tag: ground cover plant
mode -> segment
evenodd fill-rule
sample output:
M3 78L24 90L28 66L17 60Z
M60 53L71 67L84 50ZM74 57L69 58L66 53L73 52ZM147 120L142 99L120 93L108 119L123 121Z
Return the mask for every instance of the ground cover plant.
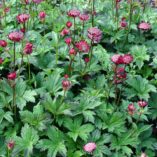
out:
M0 3L0 157L113 157L157 157L157 80L157 22L156 1L152 2L144 0L48 0L2 0Z

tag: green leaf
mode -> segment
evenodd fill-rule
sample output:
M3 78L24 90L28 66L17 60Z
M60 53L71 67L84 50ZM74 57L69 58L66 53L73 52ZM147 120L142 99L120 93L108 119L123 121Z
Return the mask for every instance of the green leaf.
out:
M144 64L144 61L149 61L149 55L147 53L147 48L144 46L136 46L138 45L134 46L130 49L132 50L130 51L134 58L134 62L135 61L137 66L138 66L139 69L141 69Z
M129 80L128 78L127 82L130 87L131 88L127 88L126 87L125 92L129 99L130 98L137 96L140 98L138 99L143 99L148 101L149 96L150 97L149 93L152 92L156 92L156 89L154 85L153 87L152 83L151 85L147 79L143 78L139 75L138 75L134 77L129 77Z
M123 115L120 113L116 112L111 115L106 114L100 115L102 120L102 129L108 129L109 132L113 132L117 134L121 134L121 133L125 132L126 128L124 126L125 121Z
M24 98L27 102L35 102L35 96L38 94L33 90L28 90L26 91L25 92L23 96Z
M44 105L45 109L51 113L56 116L63 115L71 115L70 106L67 104L63 102L62 101L61 99L57 99L51 100L53 99L49 96L51 95L47 95L45 99L42 103Z
M56 69L53 73L46 78L46 80L43 85L44 85L49 92L53 95L56 95L58 91L62 89L61 81L62 82L61 76L62 70L60 69Z
M42 150L48 150L48 152L47 157L56 157L57 155L66 156L67 151L64 143L64 137L62 132L56 128L54 127L50 127L47 133L47 135L49 139L44 139L40 140L37 146L39 148Z
M12 154L14 156L16 156L18 153L23 151L24 152L27 154L27 157L31 154L32 154L34 145L36 145L36 142L37 144L39 138L36 130L35 130L27 124L25 124L21 131L21 137L15 137L15 142L16 144Z
M37 129L41 131L47 128L47 127L51 120L45 112L44 114L43 106L42 106L38 104L39 105L34 106L33 111L34 112L26 111L28 110L22 111L20 111L21 118L23 122L28 123L33 126Z
M0 125L4 119L13 124L14 123L13 119L12 115L13 116L12 112L8 111L9 112L4 112L4 110L0 109Z
M67 118L64 123L64 126L69 129L68 135L75 141L76 141L78 137L79 137L85 141L86 141L88 137L90 132L93 131L94 128L93 125L89 124L80 125L82 124L82 118L76 118L73 120L69 118Z

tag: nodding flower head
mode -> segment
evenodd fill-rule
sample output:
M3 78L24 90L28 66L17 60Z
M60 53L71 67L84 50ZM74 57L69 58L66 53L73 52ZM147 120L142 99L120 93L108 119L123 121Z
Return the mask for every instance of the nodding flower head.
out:
M23 38L24 37L23 33L19 31L14 31L16 32L11 32L8 36L9 39L14 42L20 42Z
M68 30L70 29L64 28L63 28L60 34L62 36L68 35L70 31Z
M34 3L38 4L44 1L45 0L33 0Z
M71 86L71 82L68 80L69 79L64 76L65 79L62 81L62 87L64 91L70 90L69 89Z
M72 26L72 22L71 21L67 21L66 26L69 28L73 27Z
M66 38L65 39L65 43L69 46L70 46L72 42L72 38L70 37Z
M130 115L133 115L135 110L136 110L136 109L133 103L132 103L128 105L128 111Z
M30 16L29 14L20 14L16 17L18 22L21 23L26 23L28 20Z
M80 15L80 11L76 9L71 9L73 10L68 11L67 15L70 17L76 18L77 17Z
M119 64L123 64L123 56L119 54L116 54L112 56L111 59L112 62L118 65Z
M96 143L92 142L89 143L85 144L87 145L84 145L83 149L85 149L83 150L89 153L92 153L96 148Z
M45 20L46 14L44 11L41 11L38 16L39 16L40 20L43 21Z
M130 64L133 60L133 56L130 54L124 54L123 57L123 63L126 64Z
M151 27L151 25L149 23L145 22L141 22L138 26L139 29L146 31L150 29Z
M24 48L24 53L27 54L31 54L33 50L33 44L29 42L27 43L26 44Z
M11 141L8 142L7 145L8 150L12 150L14 148L15 142L11 140Z
M128 27L127 26L126 18L124 16L121 20L120 24L122 28Z
M79 17L80 20L83 21L88 21L89 19L89 15L87 14L80 14Z
M16 78L16 72L12 72L7 75L8 80L15 80Z
M138 100L138 103L139 107L143 108L147 106L147 102L145 101L140 100L139 102Z
M102 37L102 33L101 30L95 27L91 27L93 28L89 28L88 31L88 38L90 39L95 43L99 43Z
M88 43L84 40L80 40L82 41L77 42L75 45L77 49L81 52L88 53L90 49L90 47Z
M2 47L6 47L7 46L7 42L4 40L0 40L0 46Z

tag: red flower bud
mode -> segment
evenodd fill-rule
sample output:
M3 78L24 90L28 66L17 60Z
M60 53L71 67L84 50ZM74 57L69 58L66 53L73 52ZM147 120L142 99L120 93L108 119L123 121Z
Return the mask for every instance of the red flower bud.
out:
M69 89L71 86L71 82L68 80L66 79L62 81L62 87L64 91L65 89L65 91Z
M69 51L70 56L71 55L75 55L74 56L77 54L74 48L71 48Z
M69 37L65 39L65 42L69 47L72 42L72 39L73 38Z
M143 100L139 101L138 102L139 107L143 108L147 106L147 102L145 101L141 101Z
M6 47L7 46L7 42L4 40L0 40L0 46L2 47Z
M16 72L12 72L7 75L8 80L15 80L16 78Z
M131 114L132 115L136 109L133 103L132 103L128 105L128 110L129 114Z
M69 20L66 24L67 27L70 28L71 28L72 24L71 20L70 22Z
M0 66L3 62L3 59L1 57L0 60Z
M9 141L7 145L8 150L12 150L14 148L15 142L13 141Z

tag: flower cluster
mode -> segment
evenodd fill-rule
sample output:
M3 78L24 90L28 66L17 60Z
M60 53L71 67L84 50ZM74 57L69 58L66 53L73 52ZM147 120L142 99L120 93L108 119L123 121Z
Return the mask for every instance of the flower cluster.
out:
M116 54L112 56L111 61L117 65L122 64L130 64L133 60L133 56L130 54L126 54L122 55L118 54Z
M67 14L69 18L73 18L73 22L70 20L67 21L65 27L61 30L60 35L65 38L64 40L68 47L70 62L69 66L71 66L74 61L74 57L78 54L79 51L79 57L84 60L85 64L87 64L91 59L89 56L92 56L92 54L90 55L91 47L93 47L94 43L99 43L102 37L102 33L101 30L96 27L92 27L86 30L86 35L85 32L85 22L89 20L90 18L89 14L87 13L82 13L77 9L72 9L67 12ZM79 34L76 30L78 21L79 21L81 22L82 26L81 34ZM90 44L88 43L88 39L92 40L91 41ZM85 39L88 38L87 40ZM73 68L68 68L71 69ZM77 21L75 20L79 20Z
M132 62L133 62L133 56L130 54L126 54L122 55L118 54L116 54L111 57L111 61L116 65L115 71L113 72L115 72L114 79L114 83L117 84L121 83L127 78L127 74L125 70L126 65L128 65ZM119 65L125 65L124 67L119 67Z
M102 37L102 33L98 28L94 27L90 28L88 30L88 38L92 40L93 43L99 43Z
M132 103L128 105L128 112L130 115L133 115L136 110L136 108L135 105ZM148 105L146 101L141 100L137 102L138 106L140 107L140 110L141 110L144 108ZM140 113L140 114L142 114ZM140 111L141 112L141 111Z
M27 43L26 44L24 48L24 54L31 54L33 50L33 44L29 42Z

